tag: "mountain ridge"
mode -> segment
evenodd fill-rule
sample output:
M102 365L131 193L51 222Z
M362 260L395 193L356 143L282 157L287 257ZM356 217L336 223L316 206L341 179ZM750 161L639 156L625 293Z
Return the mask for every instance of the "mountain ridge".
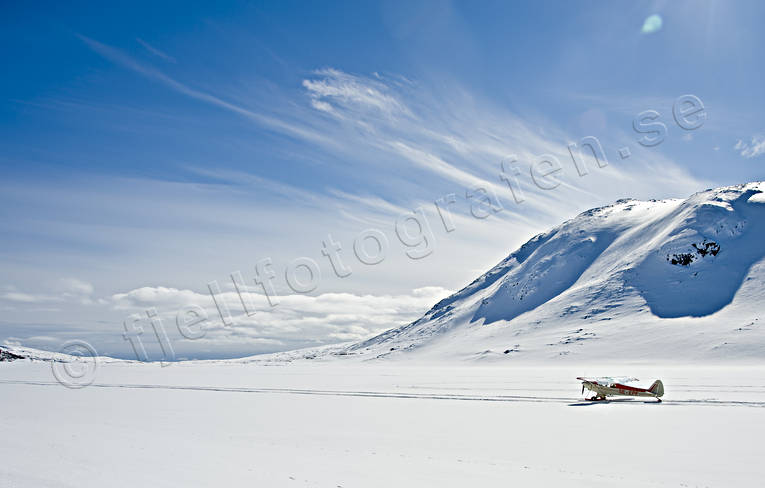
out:
M727 348L726 334L715 334L709 323L710 318L741 323L741 330L753 330L760 313L756 298L764 297L765 219L765 182L755 182L699 191L686 199L647 200L621 199L612 204L590 209L533 238L462 289L437 303L418 320L346 347L344 353L385 357L419 351L424 356L488 357L500 355L524 356L542 359L557 356L613 355L608 350L627 352L631 341L641 344L650 343L649 338L627 331L614 337L615 325L610 332L597 322L611 321L622 322L632 319L650 329L661 328L667 343L628 355L633 358L673 355L723 358L729 348L731 357L765 357L761 328L757 327L756 340L737 341L740 346ZM537 329L558 330L558 340L525 346L522 339L542 339L551 335ZM706 340L673 336L681 328L688 335L708 334ZM742 303L733 303L736 296L742 293ZM603 345L608 336L616 344ZM677 330L665 329L672 322Z

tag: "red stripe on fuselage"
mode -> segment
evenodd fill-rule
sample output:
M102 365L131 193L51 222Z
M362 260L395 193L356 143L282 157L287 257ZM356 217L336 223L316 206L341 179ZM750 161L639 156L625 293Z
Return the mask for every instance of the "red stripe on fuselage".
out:
M641 388L634 387L617 383L614 383L611 387L630 391L643 392L649 392L649 390Z

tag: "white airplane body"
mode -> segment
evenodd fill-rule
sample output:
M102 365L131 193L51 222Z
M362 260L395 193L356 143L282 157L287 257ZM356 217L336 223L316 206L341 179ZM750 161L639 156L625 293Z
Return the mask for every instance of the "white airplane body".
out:
M582 394L586 388L596 394L588 400L596 401L601 400L606 400L608 396L624 396L655 397L659 403L664 393L664 388L661 380L657 380L648 388L641 388L625 384L625 383L637 380L634 378L630 378L623 380L618 380L611 378L592 378L578 377L577 379L582 381Z

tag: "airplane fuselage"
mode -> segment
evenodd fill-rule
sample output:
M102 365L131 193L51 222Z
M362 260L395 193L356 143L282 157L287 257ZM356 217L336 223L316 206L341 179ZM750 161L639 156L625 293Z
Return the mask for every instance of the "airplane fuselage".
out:
M588 390L595 392L597 396L603 397L610 396L628 396L651 397L658 397L655 394L645 389L638 388L625 385L606 386L585 382L584 385Z
M581 377L576 379L582 380L582 390L587 389L595 393L593 400L603 400L610 396L624 396L647 397L653 397L660 401L660 397L662 397L664 393L663 385L660 380L655 381L653 385L648 389L631 386L609 380L591 379Z

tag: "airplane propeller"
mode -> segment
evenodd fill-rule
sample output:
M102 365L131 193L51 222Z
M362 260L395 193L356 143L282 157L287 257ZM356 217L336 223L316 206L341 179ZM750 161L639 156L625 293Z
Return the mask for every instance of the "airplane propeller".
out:
M585 386L583 382L582 385L582 392L581 392L583 395L585 388Z

